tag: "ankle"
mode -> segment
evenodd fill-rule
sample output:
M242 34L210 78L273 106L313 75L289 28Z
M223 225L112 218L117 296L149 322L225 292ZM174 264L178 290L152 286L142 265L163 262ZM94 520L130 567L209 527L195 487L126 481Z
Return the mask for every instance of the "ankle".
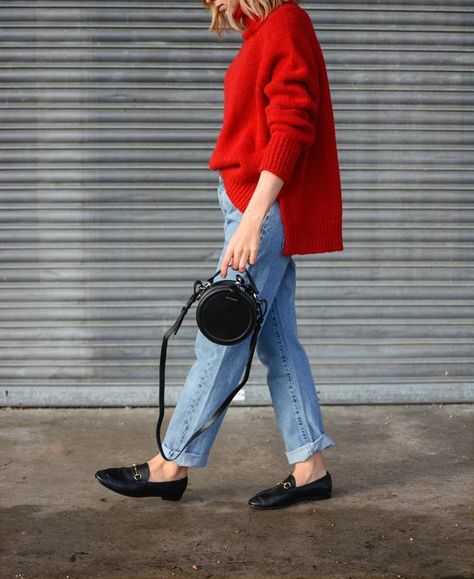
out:
M301 461L294 464L294 468L293 472L298 474L306 478L311 477L317 478L325 475L327 471L324 464L322 455L321 451L317 452L304 461Z
M150 465L154 468L161 470L172 476L179 474L186 474L188 470L188 467L179 465L173 461L168 461L160 456L150 461Z
M297 486L300 486L314 482L324 477L327 473L326 469L312 470L307 470L300 468L299 469L295 468L292 473L295 480Z
M181 474L187 474L188 468L188 467L178 465L172 461L168 462L165 461L165 463L162 467L164 472L173 476Z
M308 480L315 480L324 476L327 474L327 470L325 468L321 469L312 469L294 468L292 474L297 478Z

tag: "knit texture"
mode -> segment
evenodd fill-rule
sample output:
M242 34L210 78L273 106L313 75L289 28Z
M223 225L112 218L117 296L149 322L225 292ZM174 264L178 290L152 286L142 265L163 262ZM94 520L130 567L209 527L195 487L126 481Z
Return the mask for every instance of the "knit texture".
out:
M209 161L209 169L220 171L228 197L239 210L244 212L254 192L262 170L269 170L285 182L277 197L285 233L285 242L282 253L286 255L330 252L343 250L342 229L342 197L332 104L324 57L309 16L294 0L289 0L271 11L265 19L249 18L239 6L233 16L242 17L246 28L242 32L243 43L227 70L224 80L224 111L222 127Z

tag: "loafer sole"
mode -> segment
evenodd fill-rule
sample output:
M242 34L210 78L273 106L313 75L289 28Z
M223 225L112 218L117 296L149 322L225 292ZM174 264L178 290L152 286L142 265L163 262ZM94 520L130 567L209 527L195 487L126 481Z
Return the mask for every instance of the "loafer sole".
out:
M297 502L305 501L326 500L331 498L331 494L323 496L308 498L310 497L302 497L290 500L288 503L280 505L272 506L257 505L253 505L249 503L247 504L252 508L261 510L274 509L279 509L287 507Z

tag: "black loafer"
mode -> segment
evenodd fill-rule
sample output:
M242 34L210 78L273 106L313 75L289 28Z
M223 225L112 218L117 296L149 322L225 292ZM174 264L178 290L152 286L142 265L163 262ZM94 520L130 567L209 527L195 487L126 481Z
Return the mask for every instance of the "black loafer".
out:
M332 491L332 479L328 470L325 475L317 480L301 486L296 486L296 482L294 477L291 473L285 479L269 489L265 489L249 499L248 503L251 507L261 509L267 509L284 508L298 501L309 500L321 500L330 498Z
M187 486L188 480L188 476L174 481L154 482L147 482L150 474L148 463L146 462L141 464L134 464L130 467L109 468L102 470L98 470L95 474L95 478L105 487L117 493L128 496L135 497L144 497L149 496L160 497L164 500L176 501L180 500Z

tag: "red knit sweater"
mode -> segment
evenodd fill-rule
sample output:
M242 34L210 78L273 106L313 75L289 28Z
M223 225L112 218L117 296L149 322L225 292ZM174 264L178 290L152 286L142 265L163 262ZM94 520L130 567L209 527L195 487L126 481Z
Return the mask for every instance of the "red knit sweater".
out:
M243 16L246 28L242 32L243 44L227 70L224 81L224 111L222 127L209 162L209 169L220 170L229 199L243 213L254 192L262 170L267 170L282 178L284 184L278 195L285 236L285 242L282 253L286 255L330 252L343 250L342 229L342 197L332 104L324 58L310 18L306 11L293 1L289 0L271 11L265 19L249 19L238 6L235 16Z

